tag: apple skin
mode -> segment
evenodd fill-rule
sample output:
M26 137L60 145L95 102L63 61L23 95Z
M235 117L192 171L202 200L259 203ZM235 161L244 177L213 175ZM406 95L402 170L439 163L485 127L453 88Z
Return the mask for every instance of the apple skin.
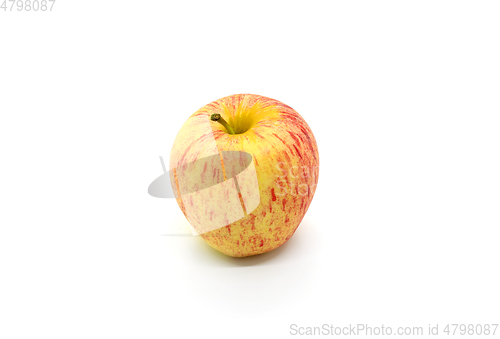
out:
M319 170L319 156L316 142L311 130L303 118L292 108L274 99L252 94L238 94L219 99L199 109L187 120L178 133L173 145L170 157L170 178L177 202L182 211L195 230L210 246L227 255L235 257L243 257L265 253L277 248L290 239L301 222L312 201L318 180ZM207 178L218 177L218 181L230 184L225 174L211 165L206 166L196 175L184 175L178 168L225 151L235 151L246 152L252 156L257 182L249 180L239 180L239 190L247 192L245 197L238 193L240 202L244 207L243 198L247 199L254 191L253 200L258 199L250 211L237 220L226 216L241 207L234 208L234 198L224 189L209 193L209 189L192 192L189 199L179 189L183 180L195 185ZM239 134L229 134L223 125L209 119L213 113L219 113L236 130L248 130ZM224 226L213 229L204 229L205 224L212 222L214 218L219 218ZM211 204L219 207L219 211L215 212L205 205ZM222 168L225 162L221 154Z

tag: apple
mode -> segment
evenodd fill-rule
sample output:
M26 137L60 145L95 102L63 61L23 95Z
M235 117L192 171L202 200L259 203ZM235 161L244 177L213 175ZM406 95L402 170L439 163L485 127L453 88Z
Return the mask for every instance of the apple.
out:
M263 96L248 94L239 94L222 98L203 107L190 116L179 131L172 148L169 165L170 180L178 205L195 231L212 247L229 256L242 257L260 254L276 249L290 239L301 222L313 199L319 175L319 158L317 145L311 129L306 122L295 110L279 101Z

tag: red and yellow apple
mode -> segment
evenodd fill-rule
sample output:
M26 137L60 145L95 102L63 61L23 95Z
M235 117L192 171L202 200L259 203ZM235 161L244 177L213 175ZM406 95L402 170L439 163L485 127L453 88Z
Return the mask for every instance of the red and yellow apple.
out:
M294 234L310 205L318 182L319 162L318 148L313 133L303 118L292 108L276 100L258 95L240 94L222 98L202 107L187 120L180 130L174 142L170 157L170 179L179 206L193 228L210 246L230 256L241 257L264 253L280 247Z

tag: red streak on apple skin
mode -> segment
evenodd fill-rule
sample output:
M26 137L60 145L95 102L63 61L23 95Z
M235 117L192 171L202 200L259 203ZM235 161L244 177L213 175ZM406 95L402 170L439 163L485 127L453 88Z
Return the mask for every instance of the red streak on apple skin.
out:
M282 202L283 210L285 210L286 201L288 200L284 199L283 200Z
M259 132L254 131L254 134L261 139L265 139L265 137L258 133Z
M252 230L255 230L255 220L257 216L254 214L250 214L249 216L249 220L247 221L249 225L250 225Z
M294 144L293 146L295 149L297 153L300 158L301 160L302 158L302 156L300 152Z
M280 138L277 134L273 133L273 135L277 138L283 143L285 144L285 141L284 143L283 139Z
M272 197L272 201L276 201L277 199L276 195L275 194L274 188L272 188L271 191ZM271 213L272 211L272 206L271 208Z
M294 138L295 143L300 144L300 141L295 134L296 133L291 132L287 133L292 137L293 140Z
M183 154L178 163L181 164L183 164L187 162L187 161L184 160L190 149L193 144L192 142L191 145L190 143L186 149L185 149Z

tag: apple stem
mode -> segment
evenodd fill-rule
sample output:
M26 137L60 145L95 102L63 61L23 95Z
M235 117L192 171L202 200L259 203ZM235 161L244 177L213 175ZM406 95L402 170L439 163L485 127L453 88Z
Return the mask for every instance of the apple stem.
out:
M229 133L234 135L235 133L231 126L224 120L220 114L216 113L215 113L211 115L210 119L223 125Z

